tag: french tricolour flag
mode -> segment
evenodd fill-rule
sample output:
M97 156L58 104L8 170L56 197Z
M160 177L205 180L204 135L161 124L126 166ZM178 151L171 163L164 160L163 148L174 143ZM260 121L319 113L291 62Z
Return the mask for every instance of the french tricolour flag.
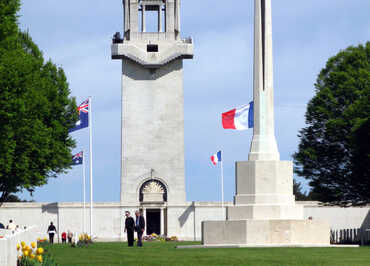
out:
M249 128L253 128L254 124L254 105L253 101L248 104L248 105L240 107L241 108L235 108L229 111L222 114L222 120L223 128L226 129L245 130Z
M222 161L221 152L222 151L218 151L217 153L211 156L211 160L214 165L217 165L217 163Z

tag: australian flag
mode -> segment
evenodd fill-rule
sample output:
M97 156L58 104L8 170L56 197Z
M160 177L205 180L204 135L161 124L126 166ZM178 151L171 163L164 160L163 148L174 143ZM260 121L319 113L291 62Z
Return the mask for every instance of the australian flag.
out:
M83 151L80 152L72 156L72 165L79 165L83 164Z
M89 113L89 99L88 99L84 101L77 109L79 113L79 120L78 120L73 128L69 129L69 132L71 132L88 127L89 125L89 117L88 119Z

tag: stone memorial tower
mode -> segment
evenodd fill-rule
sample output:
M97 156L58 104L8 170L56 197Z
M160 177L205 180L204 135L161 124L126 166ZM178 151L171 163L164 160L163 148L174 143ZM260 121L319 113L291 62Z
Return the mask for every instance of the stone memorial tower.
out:
M272 34L271 0L255 0L254 35L254 121L253 135L248 162L236 162L236 194L233 206L227 208L227 221L213 221L203 222L202 229L202 239L204 245L223 244L266 245L285 245L314 244L328 245L330 229L327 223L319 221L303 220L303 207L295 204L295 199L293 193L293 166L291 161L281 161L275 137L274 126L273 75Z
M124 0L124 34L122 40L119 33L115 34L112 46L112 59L122 59L122 101L121 162L121 204L127 206L141 206L148 204L155 207L171 204L185 203L184 144L183 84L183 59L193 59L193 46L191 38L181 40L180 31L180 0Z

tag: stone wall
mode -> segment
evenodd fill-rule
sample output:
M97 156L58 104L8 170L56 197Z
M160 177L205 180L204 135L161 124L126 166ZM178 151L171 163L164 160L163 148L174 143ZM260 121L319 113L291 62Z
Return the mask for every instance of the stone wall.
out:
M353 229L357 228L370 229L370 206L362 207L349 207L345 208L324 206L318 206L317 203L306 203L304 210L304 218L312 217L314 219L319 219L328 221L332 229L336 230L341 229Z
M20 230L15 232L8 230L0 230L0 236L5 236L2 238L0 238L0 266L17 266L17 251L16 246L23 241L30 246L31 242L37 242L37 226L31 226L24 230ZM0 209L0 216L3 212Z
M6 203L0 209L0 222L6 225L11 218L17 225L24 226L35 224L37 225L36 237L42 238L47 237L47 229L50 222L54 223L59 233L70 230L74 233L83 233L83 207L81 203ZM185 204L166 206L167 211L167 236L176 236L180 239L187 240L200 240L201 234L201 221L206 220L220 220L225 219L225 215L221 208L220 203L197 203L189 202ZM142 207L138 206L123 206L118 203L98 203L94 205L93 214L93 235L102 241L117 241L126 237L123 233L124 227L124 211L128 210L132 213ZM90 225L89 221L90 217L89 204L87 204L86 211L86 225L85 232L90 232ZM59 241L58 236L54 241Z
M74 233L79 233L83 232L83 208L81 203L6 203L0 209L0 222L6 225L10 218L14 220L17 225L24 226L36 225L35 233L35 238L39 237L41 238L48 237L46 230L52 220L56 226L59 233L70 230ZM182 240L201 240L201 222L213 220L225 220L225 210L222 209L220 203L212 202L188 202L184 204L166 206L162 206L167 208L167 236L176 236ZM324 220L328 221L332 229L365 228L370 228L370 206L359 208L320 207L317 203L309 202L305 203L304 212L305 219L311 216L315 220ZM124 219L123 214L125 210L129 210L132 214L140 206L123 206L118 203L98 203L94 205L93 215L94 219L93 226L93 235L97 237L99 241L118 241L124 239L123 228ZM90 233L89 218L89 205L87 205L86 214L86 226L85 231ZM232 205L232 203L228 203L225 205Z

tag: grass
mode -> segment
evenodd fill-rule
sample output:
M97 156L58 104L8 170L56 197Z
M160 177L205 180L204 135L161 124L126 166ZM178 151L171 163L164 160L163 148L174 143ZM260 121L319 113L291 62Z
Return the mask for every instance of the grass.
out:
M250 265L254 266L263 265L281 265L285 266L296 265L302 266L306 265L323 266L351 266L370 265L370 247L352 248L250 248L228 249L176 249L176 245L200 244L193 242L180 242L182 243L170 242L163 243L157 242L144 242L144 247L141 248L135 247L128 248L126 243L94 243L88 247L78 248L73 248L68 245L56 244L52 246L45 246L46 250L52 255L58 264L62 266L66 265L70 266L75 265L102 265L106 266L113 265L156 265L160 266L171 265L188 265L192 266L199 265L205 265L209 266L218 265Z

